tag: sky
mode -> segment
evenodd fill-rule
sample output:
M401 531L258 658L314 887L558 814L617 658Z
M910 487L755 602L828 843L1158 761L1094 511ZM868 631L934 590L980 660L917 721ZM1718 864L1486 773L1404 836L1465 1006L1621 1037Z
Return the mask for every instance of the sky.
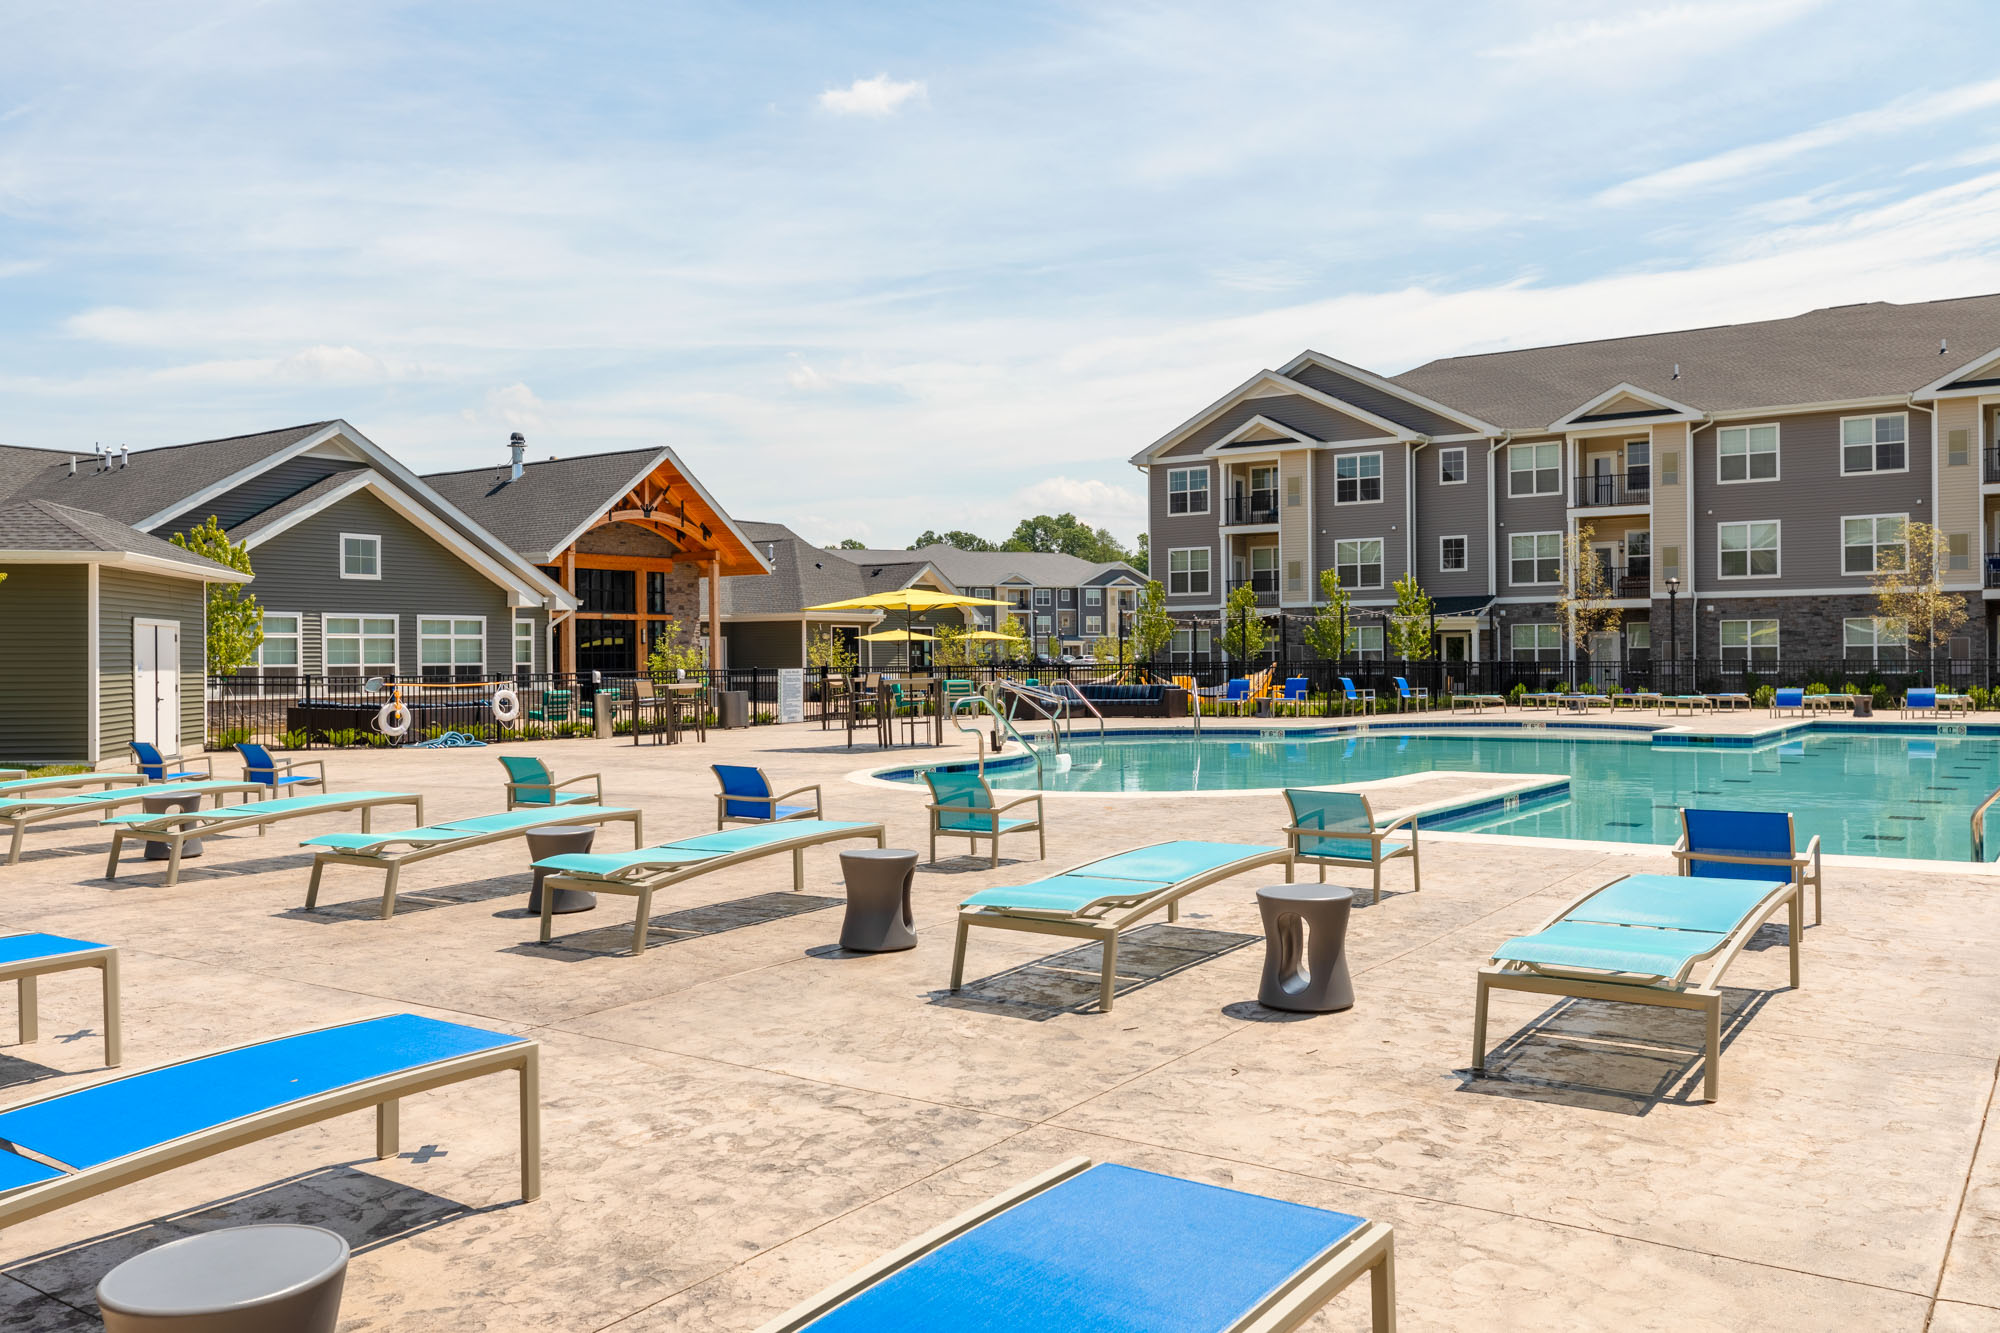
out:
M1023 514L1070 510L1132 542L1145 521L1140 476L1126 459L1235 385L1308 347L1389 375L1439 356L1794 314L1825 305L2000 292L2000 88L1987 7L1754 0L1652 4L896 5L242 3L186 5L9 0L0 60L0 442L63 449L172 444L340 416L421 472L501 463L510 431L526 434L531 458L670 444L736 518L789 523L809 539L903 546L926 527L1005 535Z

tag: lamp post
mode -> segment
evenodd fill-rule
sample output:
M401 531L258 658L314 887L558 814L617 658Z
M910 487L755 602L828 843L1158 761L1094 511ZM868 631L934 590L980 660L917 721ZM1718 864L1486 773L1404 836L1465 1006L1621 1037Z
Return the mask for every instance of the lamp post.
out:
M1666 580L1670 606L1670 652L1669 659L1675 686L1674 692L1679 694L1678 683L1678 638L1677 598L1681 582L1678 576L1670 576Z

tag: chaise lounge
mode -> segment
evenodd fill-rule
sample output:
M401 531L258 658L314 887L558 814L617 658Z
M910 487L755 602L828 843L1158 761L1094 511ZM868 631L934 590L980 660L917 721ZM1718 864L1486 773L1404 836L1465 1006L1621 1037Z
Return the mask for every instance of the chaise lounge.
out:
M793 855L793 891L803 890L805 849L822 843L872 837L879 848L886 845L886 826L876 823L805 820L784 820L697 836L628 853L576 853L559 855L536 862L535 868L550 872L543 884L540 942L550 943L557 890L568 889L634 896L637 901L632 943L633 955L643 954L654 892L717 870L787 851Z
M37 777L19 777L0 782L0 800L28 793L98 785L107 790L118 786L151 784L154 780L140 773L87 771L75 773Z
M1078 866L1054 877L1015 886L983 890L963 900L958 920L950 989L960 990L969 928L978 926L1099 941L1102 947L1100 1010L1109 1013L1113 1003L1118 943L1121 933L1162 908L1176 922L1180 899L1200 889L1260 867L1283 864L1288 883L1293 879L1295 854L1291 848L1194 841L1168 841L1125 852Z
M55 972L95 968L101 972L106 1066L116 1066L121 1062L122 1033L118 950L112 946L43 933L0 936L0 985L10 980L17 983L19 1042L24 1045L37 1042L39 1025L38 977Z
M252 827L262 837L273 824L296 818L359 809L363 834L369 832L372 809L389 804L414 806L414 819L421 825L423 798L417 794L371 791L322 793L249 802L209 810L115 815L100 822L114 830L105 876L115 880L124 843L127 839L168 847L165 886L176 886L184 849L190 841Z
M268 790L262 783L216 780L163 782L67 796L0 796L0 819L11 824L11 842L7 864L16 864L20 860L25 831L31 825L137 804L150 799L173 799L213 795L219 803L227 795L234 792L246 797Z
M400 1097L490 1074L518 1071L522 1199L534 1200L540 1193L539 1044L518 1037L404 1013L295 1034L150 1069L0 1111L0 1227L10 1226L238 1146L371 1107L377 1110L376 1158L394 1157L399 1149Z
M1372 1333L1394 1333L1394 1240L1392 1227L1349 1215L1081 1157L1034 1177L898 1249L761 1328L760 1333L888 1333L934 1329L965 1333L1074 1333L1079 1330L1145 1330L1149 1333L1278 1333L1295 1329L1364 1274L1370 1278Z

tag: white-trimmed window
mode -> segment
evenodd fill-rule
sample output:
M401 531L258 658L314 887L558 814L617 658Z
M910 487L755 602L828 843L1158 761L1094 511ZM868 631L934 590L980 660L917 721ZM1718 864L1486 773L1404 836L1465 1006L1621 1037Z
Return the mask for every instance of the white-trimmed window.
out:
M324 619L324 659L328 675L394 675L397 669L397 617L349 616L328 615Z
M1626 441L1624 447L1624 462L1626 473L1626 490L1628 495L1633 496L1650 493L1651 469L1650 439L1635 439Z
M483 674L485 649L485 623L483 617L460 617L442 618L420 617L418 621L419 659L421 674L427 677L456 678L476 678Z
M1906 514L1842 517L1843 557L1843 574L1870 574L1884 567L1884 559L1894 553L1893 558L1907 564L1907 551L1905 535Z
M1278 548L1274 546L1259 546L1250 549L1250 578L1254 591L1261 593L1278 591Z
M1727 579L1778 577L1780 571L1780 523L1776 520L1718 524L1718 576Z
M1725 664L1740 666L1758 667L1775 665L1779 659L1779 622L1775 619L1725 619L1720 622L1719 633L1720 657Z
M263 640L256 653L256 663L266 674L283 675L298 674L302 668L301 643L301 616L295 613L279 613L267 611L262 618Z
M1207 467L1183 469L1171 469L1168 474L1168 510L1170 514L1204 514L1209 512L1210 472Z
M1047 636L1053 632L1053 617L1045 615L1036 615L1035 622L1037 636Z
M1179 548L1168 551L1168 591L1170 595L1207 595L1210 591L1210 568L1211 552L1209 548Z
M1465 535L1440 536L1439 557L1439 569L1444 572L1462 572L1468 568L1468 539Z
M1382 496L1382 454L1378 453L1340 455L1335 458L1335 503L1340 504L1381 502Z
M1084 619L1084 632L1091 637L1101 636L1103 632L1103 617L1087 615Z
M1103 589L1094 587L1084 589L1084 606L1089 607L1101 607L1103 603Z
M1346 655L1360 657L1381 657L1384 652L1384 626L1377 625L1350 625L1346 632Z
M1172 652L1175 659L1184 664L1208 661L1211 654L1211 630L1204 628L1179 629L1174 632L1172 643Z
M1383 587L1383 540L1379 538L1338 540L1335 544L1335 568L1341 583L1349 589L1369 589Z
M1037 588L1034 592L1034 604L1038 609L1053 606L1053 589L1047 588Z
M1625 555L1626 577L1637 580L1651 580L1651 535L1649 529L1629 530L1625 537Z
M1842 418L1840 423L1842 450L1841 470L1843 475L1908 471L1908 418L1905 412L1878 415Z
M513 664L517 671L534 671L534 647L536 635L535 621L517 618L514 622L514 649Z
M1467 450L1463 447L1440 448L1439 455L1439 481L1441 485L1464 484L1468 479Z
M1516 497L1560 494L1561 444L1556 442L1511 445L1508 451L1509 485L1508 495Z
M377 580L381 579L381 540L378 535L341 533L340 538L340 577L344 579Z
M1561 580L1562 537L1559 532L1514 534L1510 536L1510 583L1519 586L1559 584Z
M1847 618L1843 622L1843 651L1847 659L1868 662L1903 662L1907 657L1909 642L1904 626L1900 621L1878 617Z
M1776 480L1779 476L1779 426L1774 423L1723 427L1717 433L1717 476L1720 483Z
M1510 627L1510 656L1517 661L1560 661L1562 654L1560 626L1552 623L1515 624Z
M1626 650L1630 653L1650 651L1650 623L1646 621L1630 621L1624 625Z

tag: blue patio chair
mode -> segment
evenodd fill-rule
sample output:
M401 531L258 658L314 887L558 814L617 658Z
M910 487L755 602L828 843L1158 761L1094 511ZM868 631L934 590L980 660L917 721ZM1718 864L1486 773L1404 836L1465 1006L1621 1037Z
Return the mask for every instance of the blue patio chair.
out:
M993 790L977 770L930 770L923 773L933 795L930 812L930 860L935 865L937 836L966 836L975 856L979 838L990 839L990 868L998 867L1000 842L1002 835L1033 830L1038 835L1038 859L1046 859L1044 812L1041 793L1033 792L1003 804L996 801ZM1033 818L1004 818L1004 811L1032 803L1036 809Z
M1358 691L1352 679L1347 677L1341 677L1337 679L1342 688L1344 701L1351 705L1360 705L1365 713L1373 713L1376 703L1375 692L1371 689Z
M277 761L265 746L243 741L235 746L245 765L243 780L263 783L275 794L282 790L296 786L313 785L326 788L324 760L292 758ZM293 773L293 769L310 766L318 770L317 776Z
M142 773L152 782L167 782L191 778L213 779L212 760L206 755L189 760L179 756L165 757L155 744L135 740L129 743ZM200 769L190 767L169 772L170 765L189 765L200 764Z
M1901 710L1903 717L1907 718L1914 714L1928 714L1934 717L1938 715L1938 691L1932 687L1912 687L1906 691Z
M1227 681L1222 701L1228 703L1240 703L1247 702L1251 696L1248 678L1233 678Z
M727 822L762 823L796 819L820 819L822 796L819 784L808 785L782 793L775 793L769 780L760 767L716 764L711 766L722 788L717 796L717 829L723 828ZM813 793L812 805L786 805L783 801L807 792Z
M1309 695L1309 679L1304 677L1291 677L1286 680L1284 687L1283 699L1288 702L1303 702L1307 700Z
M507 774L506 791L507 810L519 807L557 806L569 804L603 804L601 776L595 773L577 776L558 783L553 778L552 772L542 760L525 756L498 756ZM593 794L561 792L562 788L586 782L593 784Z
M1803 688L1779 688L1774 691L1770 711L1772 718L1789 713L1803 717L1805 713L1805 693Z
M1417 687L1413 689L1408 683L1406 678L1400 676L1392 678L1396 687L1399 709L1405 709L1415 704L1428 708L1431 701L1431 695L1428 687Z
M1716 879L1741 879L1773 882L1782 880L1813 888L1815 925L1820 924L1822 879L1820 840L1814 835L1802 851L1798 850L1792 815L1782 812L1683 809L1683 835L1673 849L1681 874Z
M1319 880L1324 884L1326 865L1371 869L1373 880L1373 901L1380 901L1383 865L1404 856L1412 860L1412 892L1420 891L1420 861L1417 826L1414 813L1378 826L1366 796L1356 792L1303 788L1284 790L1291 817L1285 831L1299 862L1319 865ZM1406 828L1407 838L1394 835Z

